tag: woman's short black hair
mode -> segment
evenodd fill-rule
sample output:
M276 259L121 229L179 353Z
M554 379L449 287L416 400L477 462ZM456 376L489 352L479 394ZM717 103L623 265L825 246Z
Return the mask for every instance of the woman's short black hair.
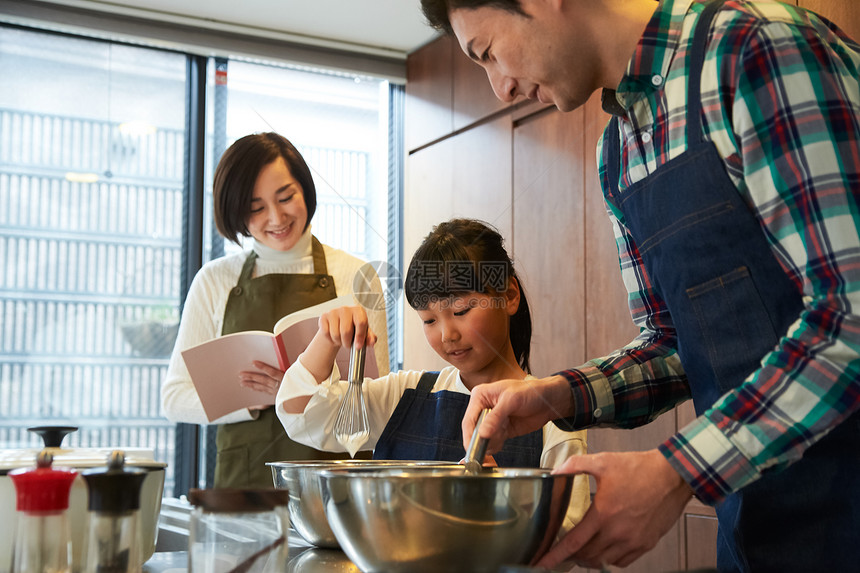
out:
M520 291L520 302L516 312L510 319L510 341L518 362L525 372L529 372L530 343L532 331L530 311L523 284L516 274L500 233L490 225L479 220L458 218L441 223L433 228L415 252L407 269L404 291L409 305L416 310L426 309L430 303L474 292L490 295L499 295L507 289L511 281L516 281Z
M264 167L281 157L292 175L301 186L308 214L305 230L310 223L316 209L316 196L315 187L309 167L300 153L290 141L277 133L268 132L248 135L236 140L222 155L215 172L213 188L214 218L219 233L232 242L239 244L239 236L251 236L247 226L250 215L253 191L257 178Z

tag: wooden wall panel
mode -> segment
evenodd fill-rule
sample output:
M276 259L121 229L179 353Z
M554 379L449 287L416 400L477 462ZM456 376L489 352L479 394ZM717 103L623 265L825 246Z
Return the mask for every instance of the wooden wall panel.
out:
M454 152L453 159L453 193L454 209L452 216L475 218L485 221L496 227L509 244L511 240L513 216L511 200L512 178L512 119L506 115L468 130L453 137Z
M453 39L446 36L438 39L410 54L407 58L405 142L407 150L413 150L450 133L453 127L452 99L453 95L451 66L453 51L455 47Z
M514 130L514 244L513 251L516 266L528 294L533 322L531 357L532 372L539 378L579 364L585 360L585 286L587 270L584 257L585 221L582 172L583 166L582 142L583 110L564 114L554 111L542 112L518 124Z
M798 0L799 6L813 11L837 24L841 28L854 40L860 42L860 3L856 0Z
M408 160L404 212L404 265L407 266L414 251L433 226L452 217L467 217L480 219L495 225L509 244L512 236L511 183L511 156L512 136L511 119L506 116L478 126L463 133L443 140L411 154ZM424 336L421 321L404 300L404 367L408 369L438 369L447 365L430 347Z
M438 222L448 219L454 211L453 200L453 140L447 139L410 155L407 162L406 187L404 198L404 242L403 246L404 266L401 273L404 278L413 253L423 239ZM447 365L431 348L424 337L422 324L416 313L407 303L404 295L403 300L404 332L404 368L436 370Z
M688 570L711 568L715 567L716 562L717 526L717 521L715 516L698 515L693 513L686 513L682 518L685 531L683 569Z

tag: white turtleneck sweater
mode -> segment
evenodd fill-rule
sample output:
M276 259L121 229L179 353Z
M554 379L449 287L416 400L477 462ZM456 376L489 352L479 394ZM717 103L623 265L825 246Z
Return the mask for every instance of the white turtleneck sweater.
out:
M175 345L161 390L162 406L166 417L173 422L209 424L181 354L181 351L221 335L226 305L230 291L237 283L242 267L251 250L247 250L208 262L199 270L191 284L184 308ZM276 273L289 274L310 274L314 271L312 253L311 231L310 226L294 247L288 251L278 251L254 241L252 248L258 254L253 277ZM365 262L341 250L323 244L328 274L333 277L337 296L353 292L353 278ZM386 315L384 310L368 311L370 327L378 336L375 351L380 375L389 372ZM213 425L253 420L258 414L243 408L213 421Z

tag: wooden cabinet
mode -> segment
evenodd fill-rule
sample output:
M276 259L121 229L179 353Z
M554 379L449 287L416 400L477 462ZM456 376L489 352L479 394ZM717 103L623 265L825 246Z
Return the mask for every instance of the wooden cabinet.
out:
M514 173L513 200L514 236L513 245L508 246L528 296L533 323L530 368L536 376L541 377L584 362L586 334L585 321L586 288L585 231L585 207L583 199L583 109L566 114L547 110L518 122L514 129L513 162Z
M512 234L511 186L511 117L503 116L413 153L408 157L404 209L404 266L408 265L414 251L433 226L448 219L458 216L481 219L495 226L509 245ZM412 308L404 308L404 368L438 369L447 365L431 348L424 337L421 322Z
M798 0L797 4L801 7L811 10L827 18L836 24L850 36L855 41L860 42L860 3L855 0Z
M409 55L407 61L405 140L408 151L412 150L451 133L453 129L451 56L455 43L450 37L441 37Z

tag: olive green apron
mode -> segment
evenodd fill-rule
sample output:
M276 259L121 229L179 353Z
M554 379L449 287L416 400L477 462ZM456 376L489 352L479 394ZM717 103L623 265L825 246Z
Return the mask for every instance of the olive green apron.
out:
M247 257L236 286L232 289L226 305L222 335L249 330L271 331L278 320L291 313L332 299L337 296L333 278L328 274L323 246L312 236L312 249L314 268L313 274L271 274L252 278L257 255L253 252ZM273 406L260 411L257 420L220 425L217 430L216 440L217 452L214 483L215 487L269 487L273 485L272 472L265 462L306 459L326 459L343 458L346 454L321 452L293 441L288 437L273 408Z

